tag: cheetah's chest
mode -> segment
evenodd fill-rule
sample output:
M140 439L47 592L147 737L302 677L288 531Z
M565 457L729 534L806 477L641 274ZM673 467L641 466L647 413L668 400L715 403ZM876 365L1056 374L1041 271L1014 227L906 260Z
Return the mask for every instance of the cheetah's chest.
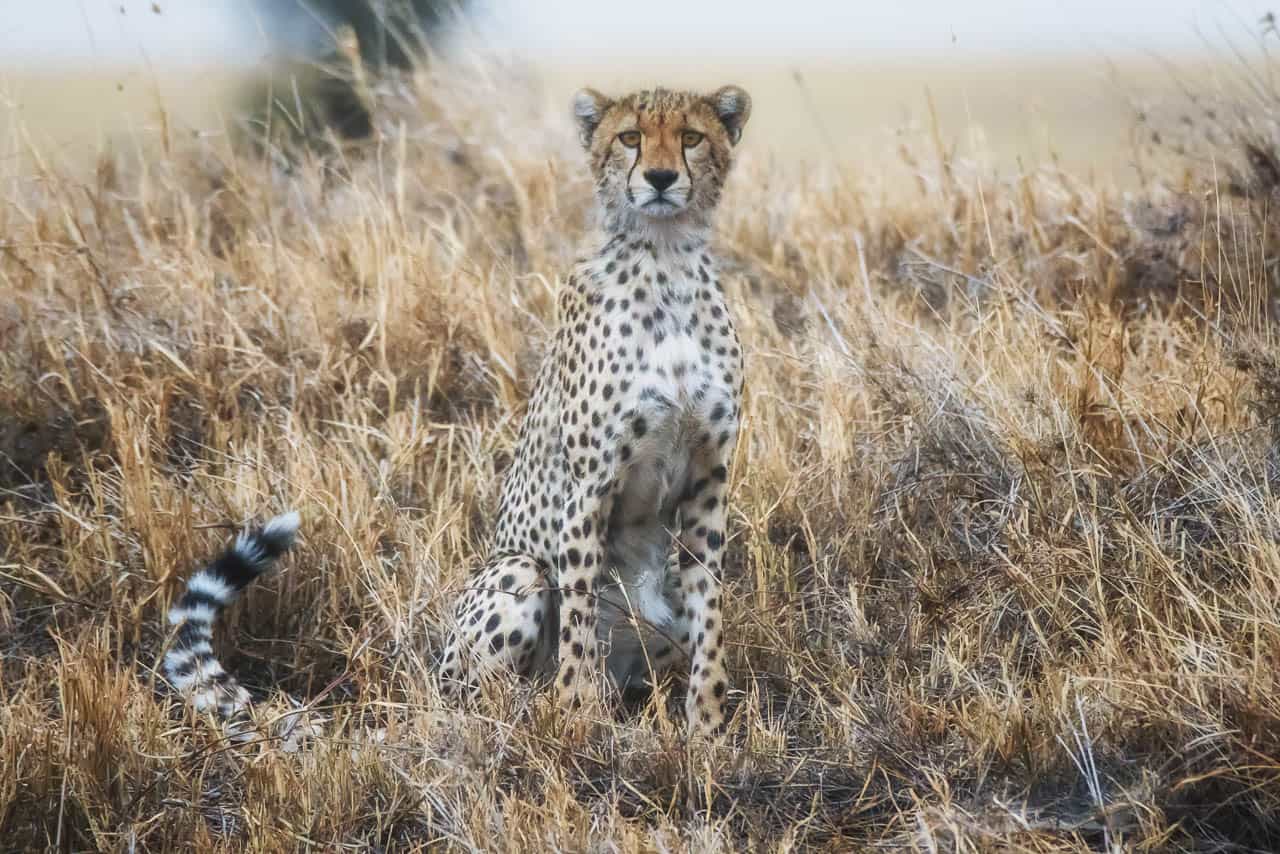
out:
M708 332L702 318L708 316L708 300L697 301L679 293L667 299L657 298L631 337L621 368L629 383L620 408L627 419L617 427L620 441L616 499L610 522L610 562L624 578L638 584L657 582L664 573L680 501L694 477L698 462L725 436L736 431L736 369L715 353L721 345L714 329Z
M675 299L665 299L647 315L622 368L629 376L629 390L624 396L623 412L632 412L631 432L637 434L634 452L647 451L667 457L690 456L712 428L712 414L731 408L736 389L734 370L715 358L717 339L703 330L699 317L707 311L697 311L695 305Z
M654 347L648 362L637 374L634 396L631 449L624 479L624 503L640 518L647 510L664 523L674 518L676 501L687 483L689 467L707 430L709 402L726 398L727 390L717 386L699 361L695 343L682 336L668 339Z

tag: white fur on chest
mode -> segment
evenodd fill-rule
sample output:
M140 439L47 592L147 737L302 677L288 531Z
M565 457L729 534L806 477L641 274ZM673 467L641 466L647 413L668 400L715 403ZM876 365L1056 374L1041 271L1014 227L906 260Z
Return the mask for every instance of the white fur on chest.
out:
M637 413L656 417L677 416L702 420L714 405L732 400L735 390L726 380L724 369L718 368L710 350L727 342L716 340L705 332L711 306L693 298L698 291L699 283L675 281L660 288L648 288L644 315L653 321L648 325L640 325L631 310L619 310L612 316L605 315L614 331L626 325L632 332L622 344L626 351L626 363L635 366L629 378L632 389L630 396ZM608 288L618 293L614 303L621 305L634 295L634 288Z
M616 311L605 316L611 329L618 330L626 323L629 333L618 340L625 353L627 391L623 394L622 409L644 424L643 434L638 436L633 425L621 427L630 452L620 466L618 505L613 530L613 563L640 587L658 589L663 576L679 500L691 480L697 455L704 453L717 432L712 412L733 412L734 390L721 362L712 357L715 348L726 343L706 332L715 293L710 283L683 280L669 274L661 287L648 287L637 319L636 287L605 286L604 305L614 304ZM641 274L657 275L641 265Z
M695 337L673 329L661 342L654 344L645 378L648 387L659 389L664 399L675 405L675 409L695 414L702 409L707 398L714 397L722 398L725 390L715 380L714 372L702 359L702 351Z

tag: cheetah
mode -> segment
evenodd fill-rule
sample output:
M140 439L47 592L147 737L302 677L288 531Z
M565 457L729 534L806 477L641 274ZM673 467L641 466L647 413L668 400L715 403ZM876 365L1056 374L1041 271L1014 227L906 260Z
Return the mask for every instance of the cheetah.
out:
M572 709L598 694L605 676L619 692L644 687L679 661L688 661L687 723L695 733L719 733L726 723L727 676L720 577L725 558L728 468L738 435L743 387L742 352L709 249L710 223L752 104L744 89L728 85L708 95L654 88L614 100L588 88L576 94L572 110L592 171L601 224L593 253L577 263L558 297L558 326L537 376L512 465L504 478L492 551L456 601L454 631L443 652L439 670L446 693L474 695L485 679L511 676L554 678L559 705Z
M492 552L455 603L456 631L443 652L440 674L446 694L473 694L487 678L555 676L561 705L577 707L599 690L603 670L619 691L644 686L683 659L690 662L686 712L691 730L716 733L724 726L727 689L720 582L726 543L728 465L736 445L743 387L742 353L708 246L711 219L752 104L745 90L729 85L709 95L655 89L614 100L587 89L575 97L574 113L591 166L601 215L597 252L578 263L558 299L559 325L539 372L511 466L503 485ZM220 613L294 545L300 517L292 511L242 533L215 560L193 574L168 616L174 636L162 664L166 679L200 711L211 711L231 725L232 734L249 730L250 697L214 656L212 626Z

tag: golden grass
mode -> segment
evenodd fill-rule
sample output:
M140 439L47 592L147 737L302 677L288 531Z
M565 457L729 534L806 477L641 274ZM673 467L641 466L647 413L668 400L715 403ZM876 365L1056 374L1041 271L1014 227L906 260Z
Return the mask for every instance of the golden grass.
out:
M516 81L478 63L386 84L378 140L338 157L260 160L209 138L183 140L140 160L106 155L88 182L51 169L6 174L0 216L0 823L5 847L74 850L734 850L885 847L920 851L1269 850L1280 840L1280 592L1274 420L1280 409L1280 357L1268 332L1277 239L1265 205L1200 184L1148 185L1129 196L1052 171L981 183L925 134L903 143L912 192L889 203L844 169L791 170L746 148L718 221L726 284L749 357L744 437L733 470L732 544L725 582L735 716L721 750L688 749L667 691L568 744L546 697L515 685L463 710L442 703L433 672L452 596L484 550L496 493L553 311L553 290L585 229L590 187L562 116L549 117ZM279 574L254 587L224 626L225 661L256 692L264 718L303 703L326 716L322 735L294 753L268 742L233 749L215 726L190 719L157 678L166 609L187 573L244 522L290 507L302 512L304 541Z

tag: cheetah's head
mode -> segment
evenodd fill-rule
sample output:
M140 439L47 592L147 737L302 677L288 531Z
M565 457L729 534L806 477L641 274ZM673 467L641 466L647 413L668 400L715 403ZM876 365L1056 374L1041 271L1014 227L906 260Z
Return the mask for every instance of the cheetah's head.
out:
M597 194L605 212L606 226L613 230L644 228L681 231L705 227L717 203L731 163L731 149L738 142L751 110L751 100L747 92L736 86L725 86L708 95L659 89L642 91L614 100L588 88L574 96L574 113L594 176Z

